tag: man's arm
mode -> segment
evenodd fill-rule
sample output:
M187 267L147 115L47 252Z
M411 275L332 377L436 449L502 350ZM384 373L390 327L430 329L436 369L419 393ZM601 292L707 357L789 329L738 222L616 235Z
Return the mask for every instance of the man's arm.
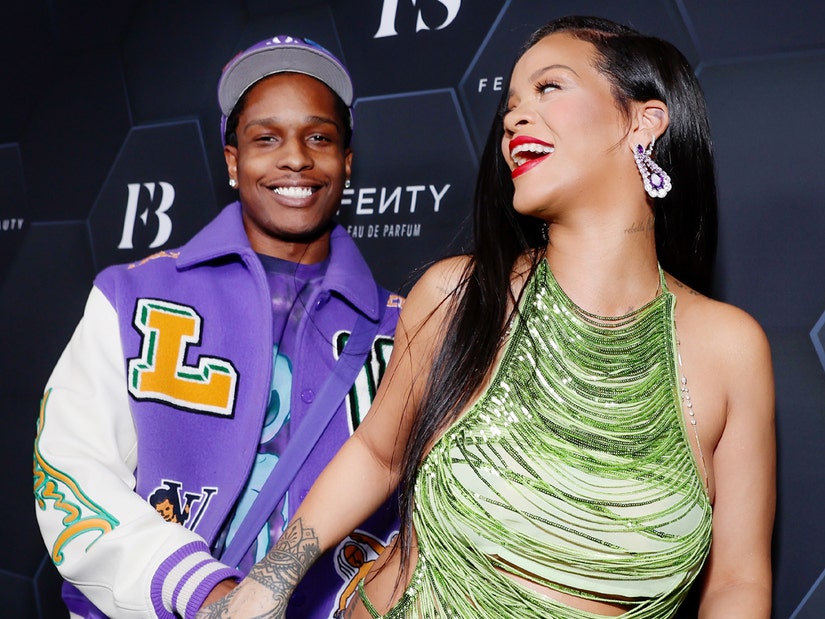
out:
M217 582L241 575L214 560L201 537L176 523L165 522L151 505L134 492L137 451L137 439L128 401L117 315L109 302L97 287L91 292L82 320L49 379L42 405L34 451L34 489L37 517L46 546L62 576L109 616L154 616L172 612L191 617ZM184 595L163 595L185 584ZM179 569L185 565L202 565L200 570Z

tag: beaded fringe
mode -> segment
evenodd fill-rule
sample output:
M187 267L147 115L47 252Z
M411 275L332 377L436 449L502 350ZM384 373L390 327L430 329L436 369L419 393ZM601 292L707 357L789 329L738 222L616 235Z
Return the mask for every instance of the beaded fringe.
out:
M414 522L419 544L419 560L406 593L385 619L442 618L604 619L602 615L576 609L527 589L505 574L517 575L545 587L591 600L616 603L624 583L662 583L660 593L627 601L626 619L662 619L674 615L706 558L710 546L711 507L689 443L681 407L673 313L676 299L667 291L662 273L662 292L647 305L622 317L601 317L582 311L565 295L544 261L530 281L502 361L486 393L439 441L424 460L417 479Z

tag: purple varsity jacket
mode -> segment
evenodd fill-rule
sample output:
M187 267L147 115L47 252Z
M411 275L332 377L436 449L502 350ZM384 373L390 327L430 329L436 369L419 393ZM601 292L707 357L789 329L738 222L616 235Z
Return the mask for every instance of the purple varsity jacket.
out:
M270 390L272 367L271 299L264 271L244 232L239 203L231 204L180 250L165 250L140 262L107 268L97 278L84 317L50 379L42 407L35 453L35 492L41 529L53 559L68 583L63 594L71 611L86 617L192 617L208 592L220 580L242 574L212 557L217 539L243 488L255 458ZM316 289L297 331L293 369L291 424L298 424L335 362L336 356L359 314L378 321L382 297L362 256L343 228L336 226L332 233L330 259L323 283ZM294 596L287 617L330 618L354 591L354 584L398 526L392 509L385 508L314 566ZM290 488L290 517L318 474L366 413L390 352L401 299L391 294L371 353L350 394L314 448Z

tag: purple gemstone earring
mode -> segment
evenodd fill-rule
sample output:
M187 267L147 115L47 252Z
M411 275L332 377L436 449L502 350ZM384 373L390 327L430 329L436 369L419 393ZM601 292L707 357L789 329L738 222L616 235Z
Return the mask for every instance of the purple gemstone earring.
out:
M665 197L672 187L671 180L668 174L662 170L662 168L655 163L651 157L655 141L655 137L646 149L639 144L632 148L635 161L643 180L645 191L653 198L661 198Z

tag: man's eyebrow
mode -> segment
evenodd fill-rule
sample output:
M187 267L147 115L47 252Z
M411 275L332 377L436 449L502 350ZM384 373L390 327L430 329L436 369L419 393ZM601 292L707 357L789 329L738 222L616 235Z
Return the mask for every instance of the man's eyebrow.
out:
M303 122L309 125L328 124L334 125L336 128L340 129L340 124L330 117L314 115L310 115L303 118ZM279 117L274 116L263 118L250 120L245 126L244 129L254 126L269 126L278 125L281 121Z

